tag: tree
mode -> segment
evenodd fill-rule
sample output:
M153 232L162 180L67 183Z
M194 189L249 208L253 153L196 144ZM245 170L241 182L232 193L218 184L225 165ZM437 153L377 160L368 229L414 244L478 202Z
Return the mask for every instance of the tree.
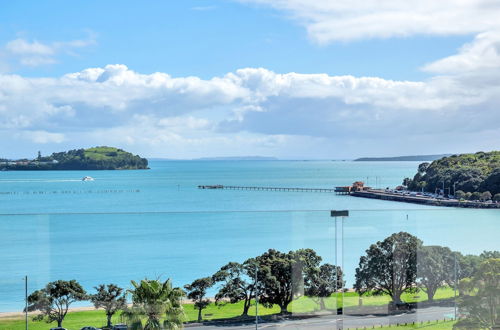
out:
M486 191L482 193L481 196L480 200L482 201L486 201L491 200L492 196L492 194L488 191Z
M112 327L112 317L118 310L122 310L127 307L125 295L123 293L123 289L114 284L110 284L106 285L102 284L95 288L97 293L91 296L90 298L96 309L100 308L104 308L107 318L107 327L110 328Z
M324 298L330 297L335 292L344 288L345 282L343 279L343 273L340 267L329 264L324 264L319 267L317 267L306 272L305 281L305 288L304 293L305 295L314 299L319 303L321 311L322 310L326 309L324 301Z
M86 293L82 286L75 280L68 281L58 280L59 281L49 282L44 289L38 290L29 295L28 300L28 311L38 311L42 312L33 319L40 321L46 318L47 323L57 322L58 327L62 327L63 320L67 314L70 305L75 302L85 300L88 298Z
M417 277L419 286L427 293L429 302L432 302L434 295L438 288L442 286L444 282L452 283L454 276L454 256L452 252L448 247L436 246L421 246L417 253Z
M491 194L496 194L500 193L500 167L492 171L492 172L484 181L482 185L482 189L487 191L491 191L493 193Z
M366 251L366 255L360 258L359 266L356 270L354 287L356 291L362 295L370 291L374 294L389 294L395 304L401 303L401 294L406 291L414 291L417 273L417 249L423 244L418 238L405 232L401 232L393 234L385 239L374 244Z
M402 185L408 187L412 186L413 180L410 178L406 177L406 179L405 177L402 183Z
M464 191L460 190L459 190L455 192L455 198L460 199L458 200L466 199L466 193Z
M242 316L247 316L251 305L251 301L255 296L255 285L256 265L254 259L249 259L242 264L234 262L231 262L224 266L215 274L211 277L214 283L223 282L218 292L215 297L217 305L224 299L228 299L233 304L243 300L243 309Z
M493 200L493 201L498 202L500 202L500 193L498 193L494 195Z
M426 174L425 173L427 170L430 164L431 163L425 162L420 164L419 164L418 168L418 172L422 174Z
M481 198L481 193L477 191L474 191L471 195L470 200L475 201L479 201Z
M211 300L205 299L207 289L213 285L213 280L209 277L204 277L206 278L201 278L194 281L190 284L184 286L188 292L187 296L195 302L194 307L198 309L198 322L202 322L202 310L208 306Z
M132 307L124 310L123 315L128 319L132 329L154 330L159 329L178 329L183 328L184 312L181 302L184 293L181 288L173 288L170 278L165 281L144 279L139 282L131 281L134 289L128 291L132 297ZM146 318L145 326L142 325L142 318ZM161 318L164 314L165 318L162 325Z
M462 280L460 283L462 290L465 294L461 298L459 302L460 311L467 316L465 320L458 321L454 328L477 329L497 329L500 322L500 258L492 258L482 262L473 277Z
M489 259L499 259L500 257L500 251L496 251L496 250L494 251L483 251L479 256L483 261Z
M272 249L257 257L256 260L258 267L258 281L262 287L259 291L259 302L266 307L271 307L275 304L279 306L282 314L288 313L287 308L293 299L301 295L304 286L303 275L304 267L314 264L322 259L312 250L306 249L285 253Z

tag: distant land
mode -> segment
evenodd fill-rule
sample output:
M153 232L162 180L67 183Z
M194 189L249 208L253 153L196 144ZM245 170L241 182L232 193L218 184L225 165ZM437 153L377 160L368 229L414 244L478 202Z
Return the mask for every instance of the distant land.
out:
M32 170L36 171L43 170L119 170L148 169L148 160L139 156L114 147L101 146L87 149L76 149L63 152L52 153L50 156L42 156L40 151L35 159L20 159L16 160L0 159L0 170L5 171L17 171Z
M356 159L353 161L432 161L440 159L444 157L448 157L452 155L453 154L440 154L438 155L415 155L407 156L385 157L365 157Z

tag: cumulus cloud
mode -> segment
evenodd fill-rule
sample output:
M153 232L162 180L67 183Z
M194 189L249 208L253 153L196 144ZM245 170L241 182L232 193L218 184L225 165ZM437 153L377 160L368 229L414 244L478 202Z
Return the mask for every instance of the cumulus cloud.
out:
M34 67L56 63L57 61L57 56L61 54L76 55L75 51L78 49L90 46L96 43L94 34L91 33L88 38L61 42L60 41L49 43L45 43L35 40L30 41L23 38L14 39L6 43L3 50L4 56L8 61L16 63L23 66Z
M313 40L319 43L324 43L372 38L379 38L402 37L417 35L462 35L483 32L500 28L500 2L492 0L443 0L439 1L431 0L410 1L390 0L286 0L235 0L240 2L268 6L287 13L290 18L295 20L304 26Z
M222 76L205 79L194 77L173 77L166 73L141 74L119 64L87 69L55 78L28 78L16 75L0 74L0 136L5 140L19 139L41 143L77 146L84 142L93 145L110 144L129 148L152 156L183 157L254 154L283 156L326 157L330 155L350 157L369 152L398 149L417 152L455 152L458 145L475 145L474 149L492 147L500 136L498 125L500 121L500 89L498 51L498 34L483 33L453 56L426 65L424 69L435 74L432 78L422 81L396 81L373 77L335 76L324 74L277 73L263 68L243 68ZM458 143L465 138L468 143Z

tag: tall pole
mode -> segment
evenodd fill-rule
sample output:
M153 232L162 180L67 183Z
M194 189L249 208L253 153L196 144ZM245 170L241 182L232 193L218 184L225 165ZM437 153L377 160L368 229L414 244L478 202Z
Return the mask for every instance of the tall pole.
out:
M256 262L255 267L255 308L256 314L255 325L255 329L257 330L258 328L258 303L259 305L258 298L258 267Z
M26 330L28 330L29 325L28 324L28 278L26 274L25 279L25 324Z
M457 304L456 300L457 292L457 261L456 252L454 255L454 283L455 281L454 290L454 318L456 321L457 315Z

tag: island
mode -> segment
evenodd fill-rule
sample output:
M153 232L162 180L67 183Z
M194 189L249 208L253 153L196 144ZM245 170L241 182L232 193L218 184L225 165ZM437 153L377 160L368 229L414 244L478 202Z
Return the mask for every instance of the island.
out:
M148 169L148 160L118 148L105 146L84 149L76 149L63 152L57 152L53 153L49 156L43 156L38 151L38 156L34 159L20 159L16 160L0 159L0 171L39 170L123 170Z

